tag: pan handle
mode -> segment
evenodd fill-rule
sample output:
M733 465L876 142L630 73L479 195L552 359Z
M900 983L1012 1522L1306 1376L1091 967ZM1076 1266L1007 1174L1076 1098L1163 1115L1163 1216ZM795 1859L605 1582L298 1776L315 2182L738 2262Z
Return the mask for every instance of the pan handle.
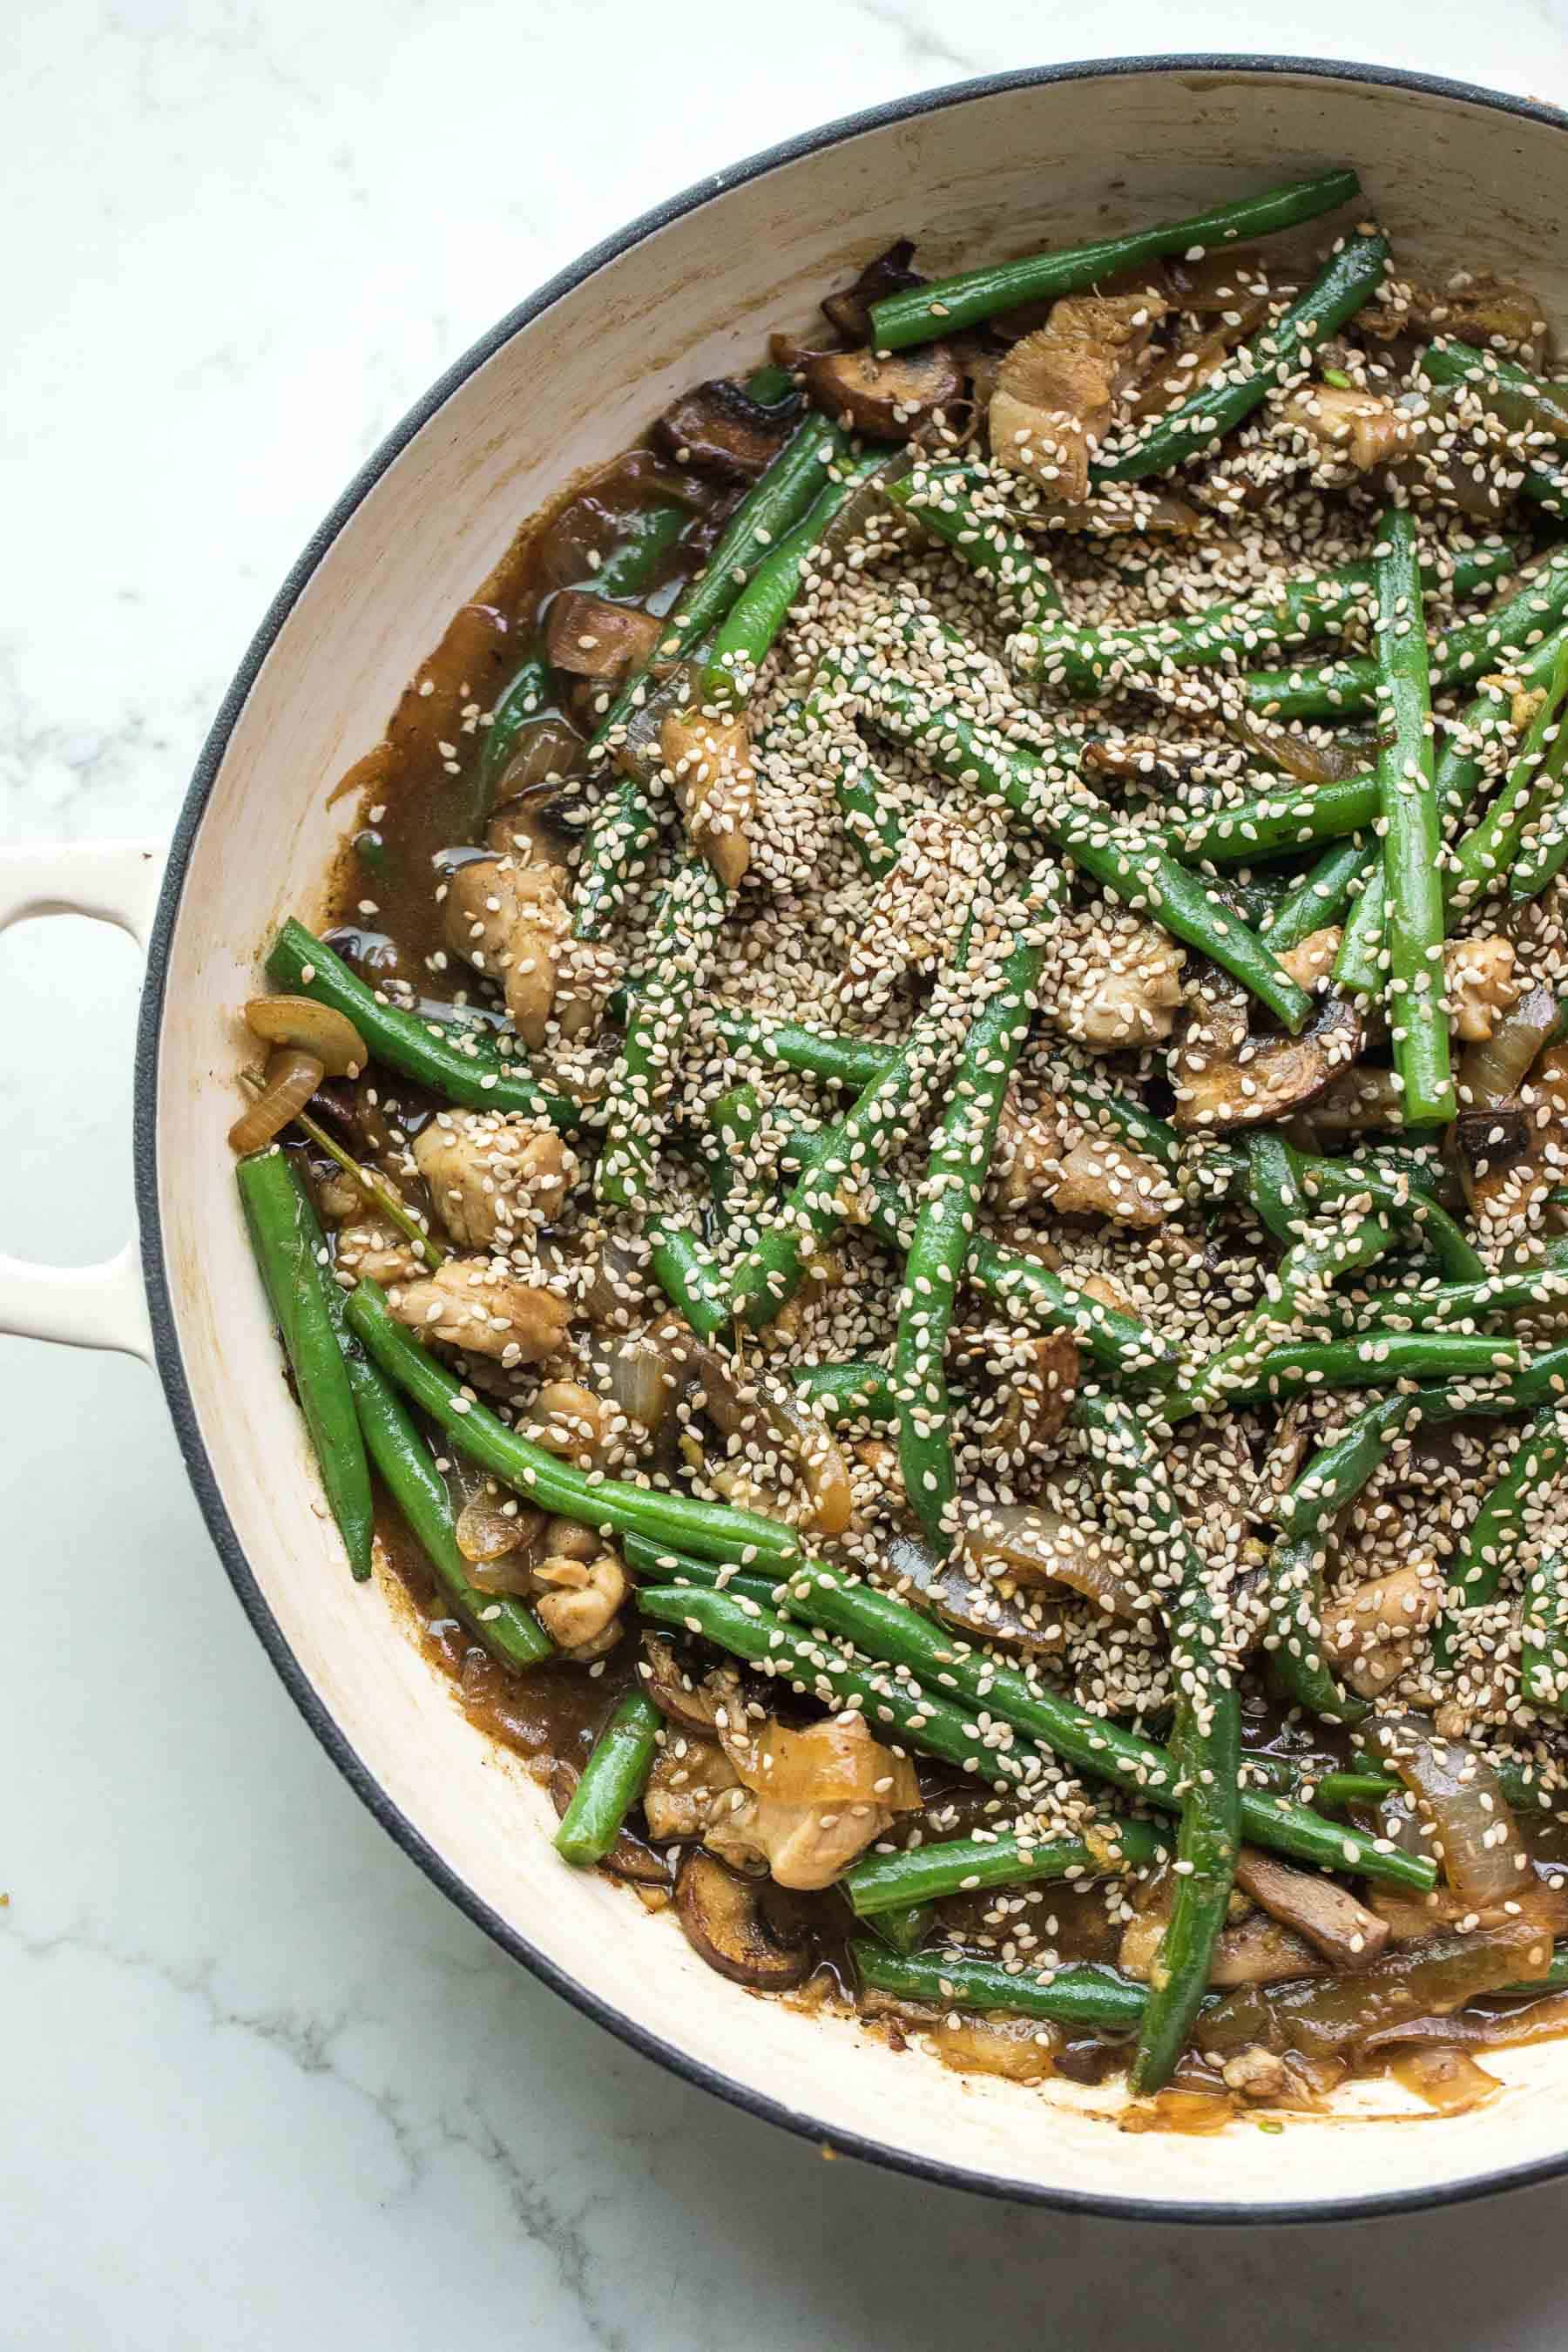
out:
M117 925L146 950L165 855L163 845L138 842L98 842L0 848L0 932L20 919L71 913ZM116 1349L152 1362L153 1349L137 1242L134 1234L116 1255L90 1267L55 1267L0 1254L0 1332L92 1348Z

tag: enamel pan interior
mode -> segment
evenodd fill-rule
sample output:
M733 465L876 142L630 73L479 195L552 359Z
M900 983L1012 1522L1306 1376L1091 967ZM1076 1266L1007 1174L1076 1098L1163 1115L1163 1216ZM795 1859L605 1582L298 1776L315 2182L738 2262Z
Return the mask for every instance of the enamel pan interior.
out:
M384 1592L351 1584L322 1508L240 1227L225 1133L233 1115L237 1011L256 985L256 957L281 914L318 912L321 881L350 812L328 800L334 780L377 740L398 693L531 510L574 472L623 447L680 386L753 363L770 327L805 328L819 295L900 233L918 234L926 270L1194 211L1224 186L1259 187L1335 163L1353 163L1404 258L1436 268L1478 259L1528 278L1557 318L1568 318L1568 141L1559 114L1449 83L1307 61L1201 58L1084 66L975 83L861 115L763 156L638 222L522 305L438 384L355 481L287 582L240 670L193 782L170 866L144 1003L138 1091L137 1168L142 1236L160 1365L195 1486L241 1601L308 1721L368 1804L434 1880L514 1955L625 2039L752 2110L816 2138L958 2186L1126 2216L1226 2220L1336 2217L1468 2195L1568 2168L1568 2042L1500 2056L1507 2095L1474 2115L1430 2121L1389 2084L1360 2085L1335 2118L1193 2138L1118 2132L1110 2093L1058 2084L1042 2092L947 2073L834 2020L808 2019L727 1985L690 1953L672 1919L650 1919L609 1882L566 1872L550 1851L545 1796L466 1723Z

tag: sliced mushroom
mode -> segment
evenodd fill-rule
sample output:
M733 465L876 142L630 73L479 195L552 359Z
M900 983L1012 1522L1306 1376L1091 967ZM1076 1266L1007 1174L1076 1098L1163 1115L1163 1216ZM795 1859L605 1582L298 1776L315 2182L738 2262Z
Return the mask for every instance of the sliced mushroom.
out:
M1158 1226L1179 1208L1179 1196L1158 1163L1102 1129L1083 1126L1059 1102L1045 1096L1028 1119L1019 1115L1014 1097L1005 1106L998 1131L996 1200L1003 1209L1025 1209L1040 1202L1065 1215L1094 1214L1136 1229Z
M850 343L868 343L871 339L871 307L893 293L926 283L921 274L910 268L916 248L913 239L900 238L865 267L850 287L826 297L820 306L833 328Z
M545 630L545 650L552 666L566 674L616 685L647 664L662 634L663 624L657 615L581 591L562 590L552 603Z
M737 1875L699 1847L684 1855L676 1884L676 1908L688 1940L709 1965L733 1981L758 1990L781 1991L801 1982L812 1968L811 1947L804 1932L791 1941L783 1939L764 1915L758 1884Z
M1033 479L1066 505L1080 504L1088 496L1089 458L1110 423L1114 404L1168 303L1153 288L1115 296L1068 296L1055 303L1047 324L1015 345L1000 370L989 410L988 431L993 463Z
M995 1391L1001 1404L985 1434L984 1447L994 1456L1026 1460L1058 1433L1067 1419L1079 1381L1080 1367L1078 1346L1070 1332L1030 1335L1012 1328L989 1328L956 1334L953 1348L954 1363L974 1372Z
M722 379L706 382L681 394L653 426L653 439L681 465L726 480L752 481L763 472L781 450L792 420L790 407L763 408L739 384Z
M1363 1966L1378 1956L1389 1939L1388 1924L1343 1888L1320 1874L1296 1869L1271 1854L1243 1846L1235 1871L1237 1886L1282 1924L1297 1932L1336 1968L1350 1969Z
M1331 992L1324 997L1300 1037L1276 1036L1250 1040L1233 1052L1228 1035L1213 1051L1201 1015L1190 1024L1183 1043L1172 1055L1171 1080L1175 1097L1173 1124L1185 1129L1227 1128L1271 1123L1318 1099L1339 1074L1347 1071L1364 1044L1363 1019L1348 1000Z
M963 375L948 346L934 341L880 359L868 350L811 353L804 362L806 389L816 405L851 429L876 438L905 441L931 422L934 414L952 410L963 395Z
M608 1853L603 1857L598 1866L616 1877L638 1885L668 1887L670 1883L670 1862L623 1825ZM564 1817L581 1777L580 1768L567 1759L558 1759L549 1782L549 1792L558 1816Z
M1327 1965L1301 1936L1259 1909L1248 1909L1240 1919L1228 1922L1216 1940L1207 1978L1211 1989L1268 1984L1328 1974ZM1117 1962L1125 1974L1152 1982L1169 1916L1171 1889L1170 1874L1166 1869L1143 1888L1140 1906L1123 1934Z

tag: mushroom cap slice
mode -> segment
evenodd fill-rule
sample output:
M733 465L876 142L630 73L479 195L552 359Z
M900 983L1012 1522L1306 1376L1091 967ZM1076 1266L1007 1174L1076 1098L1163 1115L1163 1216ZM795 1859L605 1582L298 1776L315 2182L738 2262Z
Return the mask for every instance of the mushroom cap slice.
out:
M852 429L882 439L905 440L931 419L934 411L950 409L963 397L964 378L949 347L936 341L879 360L869 350L812 353L805 362L805 380L813 403L834 417L848 419Z
M1345 997L1330 992L1299 1038L1283 1035L1248 1042L1233 1054L1184 1044L1172 1055L1172 1081L1176 1096L1173 1123L1183 1129L1215 1129L1271 1123L1314 1101L1353 1061L1365 1041L1363 1016Z
M760 1883L742 1877L699 1847L683 1856L676 1884L676 1907L684 1931L692 1947L710 1966L732 1981L758 1990L781 1991L802 1982L813 1965L812 1947L805 1935L786 1941L763 1914Z
M623 1825L610 1849L598 1866L614 1876L636 1884L668 1888L671 1872L668 1860ZM549 1791L557 1814L563 1819L581 1778L579 1767L564 1758L556 1761L549 1784Z

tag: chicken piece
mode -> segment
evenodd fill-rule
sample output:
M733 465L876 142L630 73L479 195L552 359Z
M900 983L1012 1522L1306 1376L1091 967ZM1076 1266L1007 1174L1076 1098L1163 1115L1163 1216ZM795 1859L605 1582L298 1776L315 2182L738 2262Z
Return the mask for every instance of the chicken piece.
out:
M1436 289L1390 277L1358 318L1357 330L1381 338L1441 335L1484 348L1505 344L1531 368L1542 364L1548 328L1539 299L1530 289L1489 271L1455 271L1446 288Z
M1363 474L1409 455L1418 443L1420 419L1387 398L1355 388L1315 383L1289 396L1281 410L1285 420L1314 445L1318 458L1338 472L1347 467Z
M1522 982L1515 975L1516 951L1513 943L1502 936L1450 940L1445 947L1445 967L1450 1025L1461 1042L1481 1042L1491 1038L1500 1016L1516 1003L1522 992Z
M605 1551L590 1562L557 1556L547 1557L533 1569L534 1581L542 1591L535 1604L536 1612L557 1646L575 1654L587 1644L598 1643L610 1627L625 1600L628 1589L624 1569L615 1554Z
M1042 997L1042 1010L1057 1033L1101 1051L1139 1047L1168 1037L1183 1001L1182 977L1185 960L1182 948L1156 927L1128 917L1110 917L1086 926L1070 919L1058 929L1067 954Z
M1222 2068L1222 2078L1227 2089L1241 2097L1258 2102L1269 2102L1285 2096L1291 2087L1289 2075L1282 2059L1260 2045L1250 2045L1226 2060Z
M722 1743L746 1794L712 1822L703 1841L712 1853L742 1862L761 1857L779 1885L805 1891L829 1886L858 1854L890 1827L898 1811L919 1810L921 1801L911 1763L876 1742L862 1716L851 1712L794 1732L773 1721L761 1728L728 1727L721 1731Z
M486 858L470 860L451 875L445 902L444 931L448 950L502 985L508 1011L520 1037L532 1049L542 1045L553 1005L558 955L571 923L563 891L563 869L548 865L519 865L510 858Z
M571 1302L554 1292L527 1281L504 1262L478 1256L449 1259L437 1270L389 1293L389 1302L396 1318L424 1339L497 1360L505 1367L549 1360L565 1343L572 1315Z
M1443 1581L1434 1560L1428 1557L1405 1564L1325 1603L1321 1643L1325 1655L1359 1696L1371 1700L1395 1680L1409 1666L1416 1641L1434 1622L1442 1606Z
M316 1203L322 1220L334 1225L357 1221L366 1207L367 1195L361 1184L347 1172L334 1166L315 1181L313 1188Z
M389 1220L379 1215L370 1215L338 1229L336 1239L336 1270L355 1283L369 1278L387 1287L416 1280L424 1273L424 1263L404 1234Z
M749 866L752 850L747 829L755 812L756 782L749 729L744 717L713 720L683 709L667 714L660 730L660 751L672 777L688 836L728 889L736 889Z
M1053 1097L1044 1097L1032 1117L1023 1117L1011 1096L1002 1113L997 1142L997 1204L1007 1210L1026 1209L1043 1202L1061 1214L1094 1213L1133 1227L1156 1227L1176 1210L1180 1199L1157 1163L1102 1129L1085 1128Z
M525 1433L537 1444L584 1471L602 1467L608 1454L612 1415L604 1401L574 1381L555 1381L543 1383L535 1398Z
M509 1254L531 1247L536 1229L555 1223L578 1169L575 1158L554 1129L521 1113L442 1110L430 1120L414 1142L414 1158L429 1191L436 1213L459 1247Z
M700 1838L741 1787L734 1768L717 1741L683 1732L670 1735L656 1753L642 1801L649 1837L656 1841Z
M1016 342L999 370L988 415L989 443L994 465L1027 476L1066 505L1080 504L1088 495L1089 460L1110 423L1115 398L1131 375L1157 322L1170 306L1151 288L1116 296L1074 295L1056 301L1045 326Z
M1329 975L1338 954L1342 934L1339 926L1323 928L1310 934L1295 948L1279 955L1279 964L1298 985L1310 992Z

